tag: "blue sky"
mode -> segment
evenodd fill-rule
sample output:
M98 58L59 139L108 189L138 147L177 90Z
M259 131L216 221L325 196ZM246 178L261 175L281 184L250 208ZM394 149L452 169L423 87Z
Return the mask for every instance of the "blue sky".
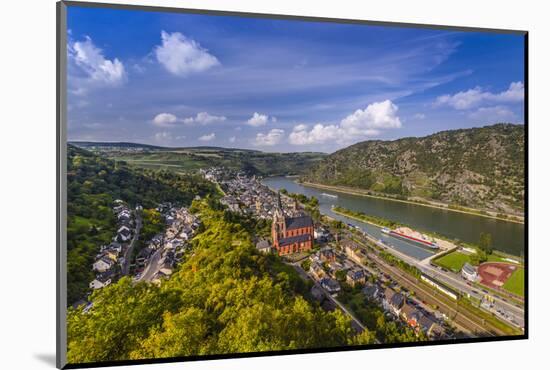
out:
M68 140L127 141L169 146L189 146L206 145L257 149L267 151L333 151L364 140L422 136L443 130L481 126L501 122L523 123L524 73L523 36L488 33L435 30L235 17L68 7Z

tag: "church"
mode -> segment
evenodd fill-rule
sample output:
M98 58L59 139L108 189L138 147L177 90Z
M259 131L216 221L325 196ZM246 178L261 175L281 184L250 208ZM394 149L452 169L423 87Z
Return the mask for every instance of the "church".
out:
M281 201L280 194L278 194L277 204L274 212L272 224L272 231L273 246L279 255L283 255L310 250L313 246L313 234L314 230L312 218L308 216L290 217L285 217Z

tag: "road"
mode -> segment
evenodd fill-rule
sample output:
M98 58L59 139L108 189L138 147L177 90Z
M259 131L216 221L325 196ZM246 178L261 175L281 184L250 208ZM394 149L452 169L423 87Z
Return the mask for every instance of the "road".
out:
M300 265L296 262L291 264L294 268L302 277L302 278L311 280L317 287L323 291L325 296L332 302L337 306L346 314L350 317L352 326L356 332L360 333L367 329L350 311L330 294L314 279L310 275L306 273Z
M153 253L153 254L149 259L146 267L137 281L151 281L151 280L155 274L159 271L160 267L159 262L161 258L162 254L163 248L161 247Z
M467 328L467 331L472 333L477 336L508 335L500 329L492 325L465 308L458 305L442 294L435 291L423 285L414 277L404 272L398 268L390 265L384 260L373 253L368 253L369 259L373 261L383 270L391 276L402 285L409 289L414 291L418 296L422 295L432 304L439 306L438 310L443 312L447 311L447 316L453 319L456 325L462 328ZM366 245L360 242L364 246Z
M371 255L384 272L388 273L402 286L414 292L417 297L424 301L438 306L438 311L445 313L447 317L451 318L458 329L467 333L472 333L477 336L494 336L494 332L488 331L486 326L481 323L475 321L470 317L466 315L463 311L460 311L458 305L449 304L441 298L441 294L435 292L428 288L423 287L416 279L412 278L397 268L390 266L377 256Z
M122 267L122 275L128 275L131 261L132 254L135 246L136 241L139 240L139 237L142 225L142 220L140 215L136 211L136 219L135 217L136 223L135 232L133 237L129 245L124 254L124 263Z
M427 275L436 279L460 291L462 294L469 295L481 301L485 294L478 288L468 285L459 275L443 271L431 265L428 259L420 261L404 254L379 242L379 241L364 232L364 237L369 241L375 244L407 263L418 268ZM502 299L501 297L489 294L494 300L494 306L492 312L496 314L498 309L503 310L511 314L517 326L524 327L524 309Z

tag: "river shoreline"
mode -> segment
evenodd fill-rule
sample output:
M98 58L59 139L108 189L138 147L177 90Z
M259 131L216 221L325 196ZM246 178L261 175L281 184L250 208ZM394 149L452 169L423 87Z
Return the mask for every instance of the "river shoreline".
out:
M434 254L431 258L443 252L447 252L459 248L459 246L450 241L451 240L446 239L440 235L424 231L423 232L433 234L429 236L432 236L439 246L445 246L438 249L440 250L434 250ZM332 209L332 212L339 215L365 223L367 223L380 228L383 228L384 226L371 221L368 221L356 216L349 214L345 212L339 211Z
M524 225L524 221L503 218L488 214L479 213L474 211L469 211L458 209L449 208L448 206L438 205L431 203L423 203L406 200L396 199L394 198L368 194L360 190L355 190L348 188L305 182L295 181L300 185L313 187L314 188L339 192L345 194L367 197L403 203L448 211L493 219L513 223ZM519 216L510 216L514 218Z

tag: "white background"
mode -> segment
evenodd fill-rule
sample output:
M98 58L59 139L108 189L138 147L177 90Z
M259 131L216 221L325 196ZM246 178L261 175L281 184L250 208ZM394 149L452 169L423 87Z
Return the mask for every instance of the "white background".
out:
M1 193L0 210L0 303L1 369L54 368L55 359L55 188L56 184L55 79L55 0L50 0L3 1L0 25L0 63L2 102L0 106ZM530 31L529 96L530 100L529 139L529 174L530 340L519 341L317 354L143 366L139 369L291 369L398 368L447 369L479 368L486 367L491 369L548 368L549 299L550 247L546 229L548 204L549 140L549 85L550 49L548 11L544 1L464 0L365 1L245 0L210 0L194 1L128 0L138 4L344 18L498 28L524 29Z

